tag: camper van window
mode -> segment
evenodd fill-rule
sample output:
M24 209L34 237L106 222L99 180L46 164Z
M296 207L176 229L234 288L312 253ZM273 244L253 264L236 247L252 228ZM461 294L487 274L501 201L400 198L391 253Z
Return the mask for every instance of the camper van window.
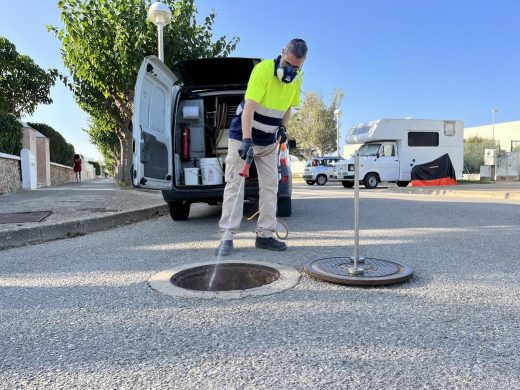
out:
M408 146L413 147L434 147L439 146L439 132L408 132Z
M383 157L390 157L395 156L394 147L394 145L392 144L384 144L380 151L380 156Z
M366 145L362 145L359 149L359 155L362 156L367 157L372 156L376 156L376 155L380 148L381 144L364 144Z

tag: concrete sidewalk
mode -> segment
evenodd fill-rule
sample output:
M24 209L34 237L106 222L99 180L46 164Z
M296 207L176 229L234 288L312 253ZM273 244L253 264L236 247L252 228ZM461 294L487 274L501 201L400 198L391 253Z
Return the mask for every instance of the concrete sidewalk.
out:
M107 229L124 224L145 220L168 212L168 206L164 201L160 191L154 191L130 189L120 189L116 181L112 179L100 179L95 180L43 188L33 191L26 191L8 194L0 196L0 249L38 243L63 238L73 237ZM4 223L12 217L29 217L33 215L11 215L15 213L32 213L44 210L51 213L39 222L21 222Z

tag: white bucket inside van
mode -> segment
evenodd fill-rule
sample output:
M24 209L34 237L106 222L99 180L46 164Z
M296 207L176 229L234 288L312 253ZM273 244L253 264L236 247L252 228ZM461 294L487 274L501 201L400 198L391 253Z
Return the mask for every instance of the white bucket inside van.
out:
M222 160L218 158L200 158L200 166L202 178L202 185L214 185L223 184Z
M185 185L199 185L199 168L184 168Z

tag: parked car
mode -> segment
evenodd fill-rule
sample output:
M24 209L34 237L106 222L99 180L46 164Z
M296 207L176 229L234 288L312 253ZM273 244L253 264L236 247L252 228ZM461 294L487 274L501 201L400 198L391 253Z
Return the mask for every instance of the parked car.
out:
M198 202L213 204L222 203L225 184L223 180L230 122L243 98L252 69L261 60L249 58L210 58L182 61L178 63L179 74L175 74L157 57L151 56L144 59L139 70L135 88L133 123L133 165L131 175L134 186L152 189L161 189L164 200L169 204L170 214L173 220L184 220L188 218L191 204ZM288 217L291 213L292 180L288 146L294 147L293 141L278 146L279 160L278 216ZM253 163L250 174L245 184L245 199L257 199L259 194L257 174Z
M335 167L338 162L344 159L341 157L321 157L317 158L308 159L304 171L303 177L307 184L312 185L315 183L318 185L325 185L332 176Z

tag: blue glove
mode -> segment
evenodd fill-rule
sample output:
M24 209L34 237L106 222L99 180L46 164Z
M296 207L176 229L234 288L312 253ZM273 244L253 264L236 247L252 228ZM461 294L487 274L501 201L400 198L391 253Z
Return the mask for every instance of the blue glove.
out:
M281 143L285 143L287 140L286 130L285 126L279 126L277 132L277 141L279 138L280 142Z
M239 148L238 151L239 156L244 160L246 160L247 154L249 150L253 145L253 140L250 138L243 138L243 139Z

